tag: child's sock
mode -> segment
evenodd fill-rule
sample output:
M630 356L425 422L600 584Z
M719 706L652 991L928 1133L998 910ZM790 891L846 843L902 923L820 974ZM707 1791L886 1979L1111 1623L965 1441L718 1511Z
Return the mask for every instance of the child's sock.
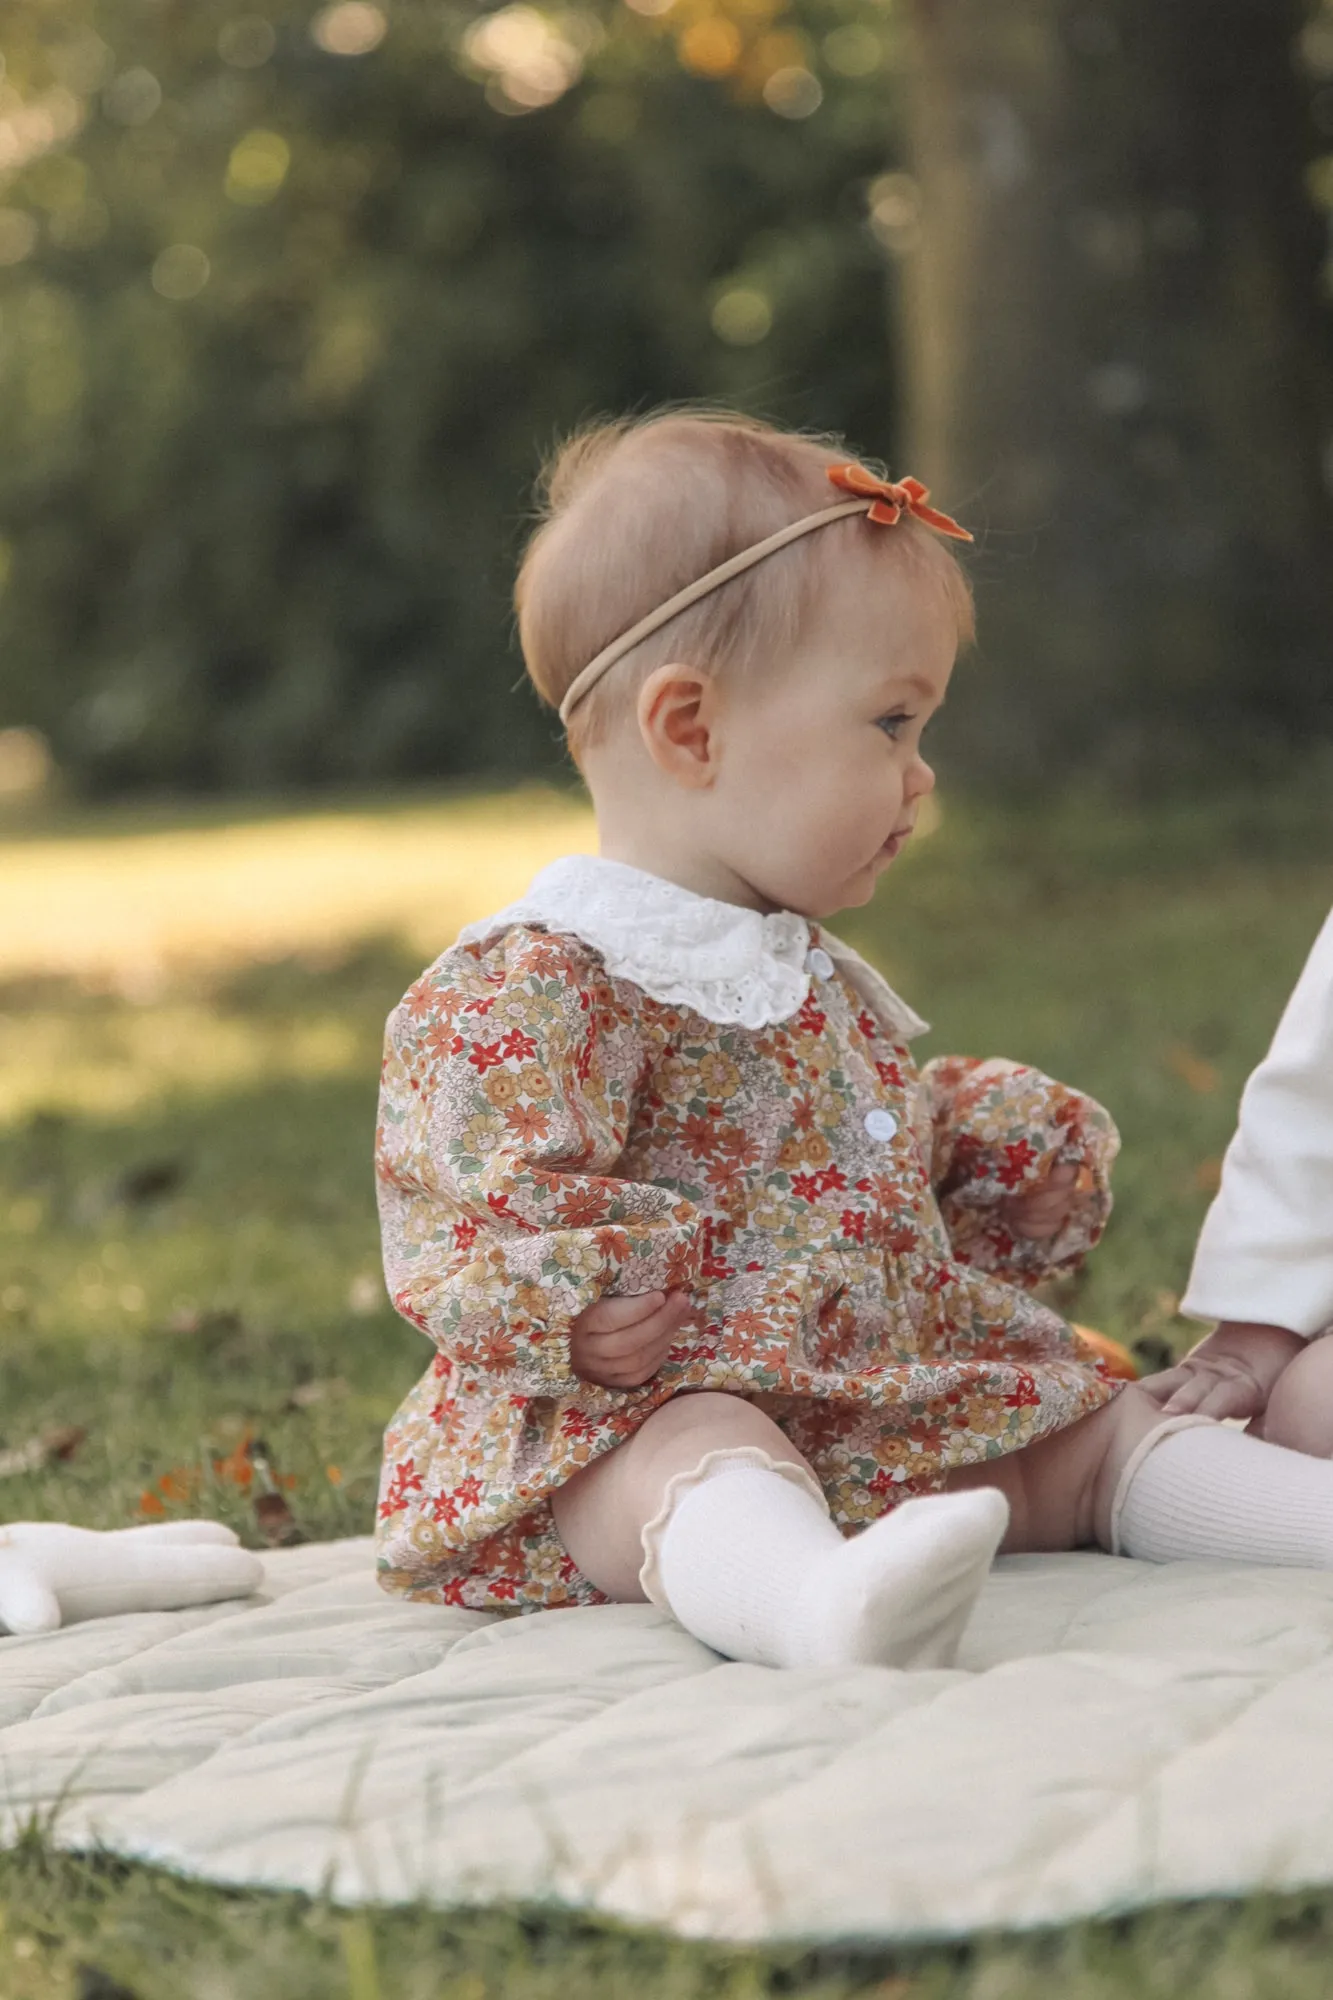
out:
M645 1593L702 1641L731 1658L772 1666L859 1664L930 1668L951 1665L966 1621L1008 1523L1008 1505L1000 1493L987 1489L909 1500L849 1541L834 1527L819 1487L801 1468L776 1462L756 1447L709 1452L697 1467L671 1480L659 1515L643 1529Z
M1112 1552L1159 1562L1197 1557L1258 1564L1333 1569L1333 1463L1259 1440L1239 1429L1189 1416L1169 1423L1142 1440L1122 1473L1112 1511Z

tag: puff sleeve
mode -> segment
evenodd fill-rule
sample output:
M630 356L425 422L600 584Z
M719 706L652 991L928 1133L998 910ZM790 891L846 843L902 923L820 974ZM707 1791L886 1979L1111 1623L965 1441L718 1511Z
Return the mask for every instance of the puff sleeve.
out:
M1181 1310L1192 1317L1277 1324L1309 1337L1333 1324L1333 914L1323 928L1282 1017L1269 1052L1249 1080L1242 1097L1238 1129L1225 1156L1220 1190L1206 1218Z
M1110 1115L1091 1098L1051 1079L1035 1068L999 1059L944 1057L927 1064L920 1077L931 1127L931 1177L957 1260L1027 1288L1076 1267L1102 1234L1111 1209L1110 1170L1121 1141ZM1055 1166L1069 1162L1078 1166L1072 1211L1057 1237L1042 1242L1013 1235L1003 1224L998 1206L1009 1197L1037 1191Z
M693 1205L668 1188L620 1179L615 1172L628 1135L644 1053L632 1013L620 1005L597 956L576 940L517 925L494 939L452 948L418 981L389 1019L381 1086L376 1165L386 1279L397 1311L427 1334L464 1375L475 1371L492 1390L521 1395L562 1395L582 1386L569 1368L570 1323L598 1297L690 1285L694 1279L696 1223Z

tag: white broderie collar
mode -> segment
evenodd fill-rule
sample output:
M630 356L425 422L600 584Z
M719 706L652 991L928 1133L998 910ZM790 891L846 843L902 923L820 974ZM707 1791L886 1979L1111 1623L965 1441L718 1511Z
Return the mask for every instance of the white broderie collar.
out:
M523 897L495 914L463 928L458 943L480 942L511 924L531 923L575 935L599 953L612 976L624 977L664 1004L687 1007L715 1023L755 1029L785 1020L802 1006L810 990L811 972L830 971L813 950L807 919L787 910L767 914L700 895L638 868L597 856L570 855L553 862L537 875ZM821 927L818 939L829 960L843 972L893 1039L902 1041L927 1031L927 1025L855 951Z

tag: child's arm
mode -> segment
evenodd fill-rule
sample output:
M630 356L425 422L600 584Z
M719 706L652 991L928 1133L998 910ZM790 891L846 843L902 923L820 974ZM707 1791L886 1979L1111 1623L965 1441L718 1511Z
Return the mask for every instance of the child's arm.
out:
M1076 1266L1100 1237L1110 1210L1109 1172L1120 1143L1111 1117L1093 1100L1029 1067L1006 1061L948 1057L927 1064L921 1076L932 1125L932 1178L957 1259L1026 1287Z
M644 1056L634 1024L618 1015L596 957L574 940L516 929L481 954L450 954L418 983L390 1020L382 1085L377 1163L386 1273L393 1302L457 1365L464 1396L470 1379L520 1395L568 1395L600 1348L585 1337L618 1329L584 1325L571 1353L575 1321L604 1296L680 1292L694 1277L694 1206L668 1188L617 1178ZM621 1387L616 1366L637 1346L632 1337L611 1342L613 1368L596 1374L607 1387Z
M1307 1338L1333 1322L1333 919L1330 915L1285 1010L1268 1055L1252 1075L1242 1097L1238 1129L1225 1158L1221 1186L1203 1227L1182 1309L1190 1317L1275 1326Z
M1220 1322L1178 1366L1148 1379L1144 1385L1171 1415L1194 1411L1217 1417L1254 1417L1264 1411L1273 1383L1310 1337L1333 1322L1333 915L1317 941L1264 1059L1243 1093L1238 1129L1227 1153L1220 1189L1203 1227L1182 1309L1188 1316Z

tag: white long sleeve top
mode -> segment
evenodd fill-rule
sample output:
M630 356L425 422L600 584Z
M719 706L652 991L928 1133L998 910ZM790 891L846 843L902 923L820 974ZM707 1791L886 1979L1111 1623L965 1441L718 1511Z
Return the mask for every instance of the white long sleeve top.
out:
M1280 1022L1269 1053L1250 1078L1242 1097L1238 1128L1225 1157L1220 1188L1203 1226L1181 1311L1193 1317L1275 1324L1308 1337L1333 1325L1333 917L1329 915Z

